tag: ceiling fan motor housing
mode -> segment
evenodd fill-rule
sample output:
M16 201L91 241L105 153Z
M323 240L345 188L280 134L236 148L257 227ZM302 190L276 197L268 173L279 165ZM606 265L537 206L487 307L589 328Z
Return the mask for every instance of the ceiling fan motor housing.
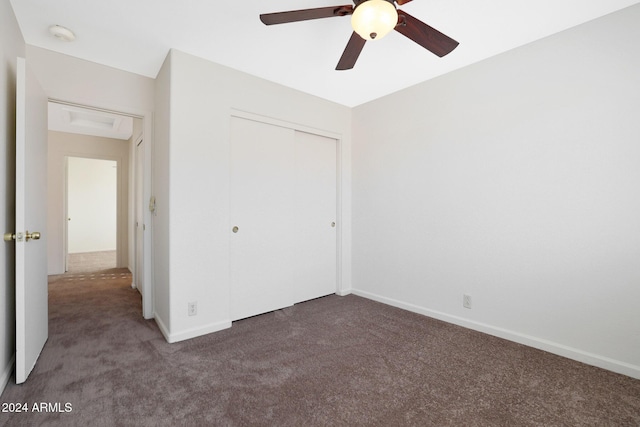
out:
M353 0L355 5L354 8L354 9L358 7L360 5L369 1L371 0ZM392 4L393 5L396 1L394 0L383 0ZM395 5L394 6L395 8Z

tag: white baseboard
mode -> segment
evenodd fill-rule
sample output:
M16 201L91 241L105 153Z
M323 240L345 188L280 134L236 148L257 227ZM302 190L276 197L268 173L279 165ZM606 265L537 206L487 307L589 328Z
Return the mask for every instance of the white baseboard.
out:
M432 310L412 304L374 294L364 291L353 289L352 293L359 296L430 317L501 338L545 351L587 364L639 379L640 379L640 366L638 366L581 350L543 339L502 328Z
M0 395L1 395L9 381L12 375L14 370L15 360L15 354L10 360L3 370L0 376Z
M165 325L157 315L154 318L158 326L168 343L173 343L186 340L204 335L226 329L232 326L232 321L226 321L214 323L199 327L185 330L177 333L170 333Z
M154 320L159 328L166 341L170 343L169 338L170 335L168 329L165 325L161 318L161 317L156 314L154 317Z
M344 296L348 295L352 293L352 290L350 289L346 289L344 290L340 290L336 292L336 295L340 296Z

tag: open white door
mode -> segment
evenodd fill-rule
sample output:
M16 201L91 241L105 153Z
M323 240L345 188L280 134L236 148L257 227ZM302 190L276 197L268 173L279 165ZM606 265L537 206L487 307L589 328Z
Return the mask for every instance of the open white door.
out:
M16 258L16 383L23 383L34 367L48 337L48 299L46 235L47 185L47 97L35 78L28 69L24 58L18 58L17 66L16 139L16 230L15 234Z
M141 138L137 143L135 150L135 166L134 170L135 176L134 184L135 192L134 200L135 206L134 210L135 214L135 257L134 278L133 283L144 298L145 289L143 283L143 265L144 256L143 251L144 247L143 243L144 237L144 212L143 189L144 155L144 142Z

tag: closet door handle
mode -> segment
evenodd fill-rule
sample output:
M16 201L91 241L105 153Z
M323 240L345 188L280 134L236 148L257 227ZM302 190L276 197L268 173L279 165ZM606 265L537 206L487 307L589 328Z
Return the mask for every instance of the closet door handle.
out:
M234 233L237 233L239 230L240 229L236 226L235 225L232 229L233 234Z

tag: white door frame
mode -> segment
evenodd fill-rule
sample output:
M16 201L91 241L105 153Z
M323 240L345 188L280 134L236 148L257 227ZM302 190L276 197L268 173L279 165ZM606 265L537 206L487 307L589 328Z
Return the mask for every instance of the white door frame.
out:
M152 194L152 187L151 183L152 171L152 162L151 162L153 134L153 112L146 110L141 110L119 106L111 105L93 105L83 102L85 101L75 102L72 100L68 100L49 98L50 102L122 115L129 116L143 120L143 129L142 133L145 141L144 148L143 195L143 206L147 206ZM151 212L147 209L144 210L144 222L146 229L144 236L143 247L144 256L143 263L143 281L142 314L145 319L150 319L154 318L154 291L152 271L152 245L151 238L153 225ZM130 162L136 162L134 157Z
M145 222L142 218L142 224L138 224L138 220L140 216L144 217L145 207L143 196L143 189L144 179L138 179L144 171L144 164L140 160L144 161L144 153L145 145L141 147L142 153L138 159L138 147L145 142L144 134L133 140L133 160L132 158L133 184L132 188L133 194L133 232L134 236L133 247L134 252L133 257L134 268L133 275L132 287L137 288L142 294L145 290L142 285L144 282L144 244ZM143 236L140 240L138 236L141 228Z
M116 185L117 189L116 206L116 267L119 268L126 265L126 260L122 259L123 247L129 243L122 240L122 236L128 224L127 220L122 220L122 214L124 187L129 182L124 182L122 169L123 159L119 157L103 155L96 155L80 153L64 152L64 164L65 172L64 176L63 205L64 212L63 221L63 239L64 271L68 272L68 260L69 256L68 249L68 229L69 223L68 200L68 161L69 157L92 159L110 161L115 161L117 165L117 180ZM125 219L127 216L128 212L124 212Z

